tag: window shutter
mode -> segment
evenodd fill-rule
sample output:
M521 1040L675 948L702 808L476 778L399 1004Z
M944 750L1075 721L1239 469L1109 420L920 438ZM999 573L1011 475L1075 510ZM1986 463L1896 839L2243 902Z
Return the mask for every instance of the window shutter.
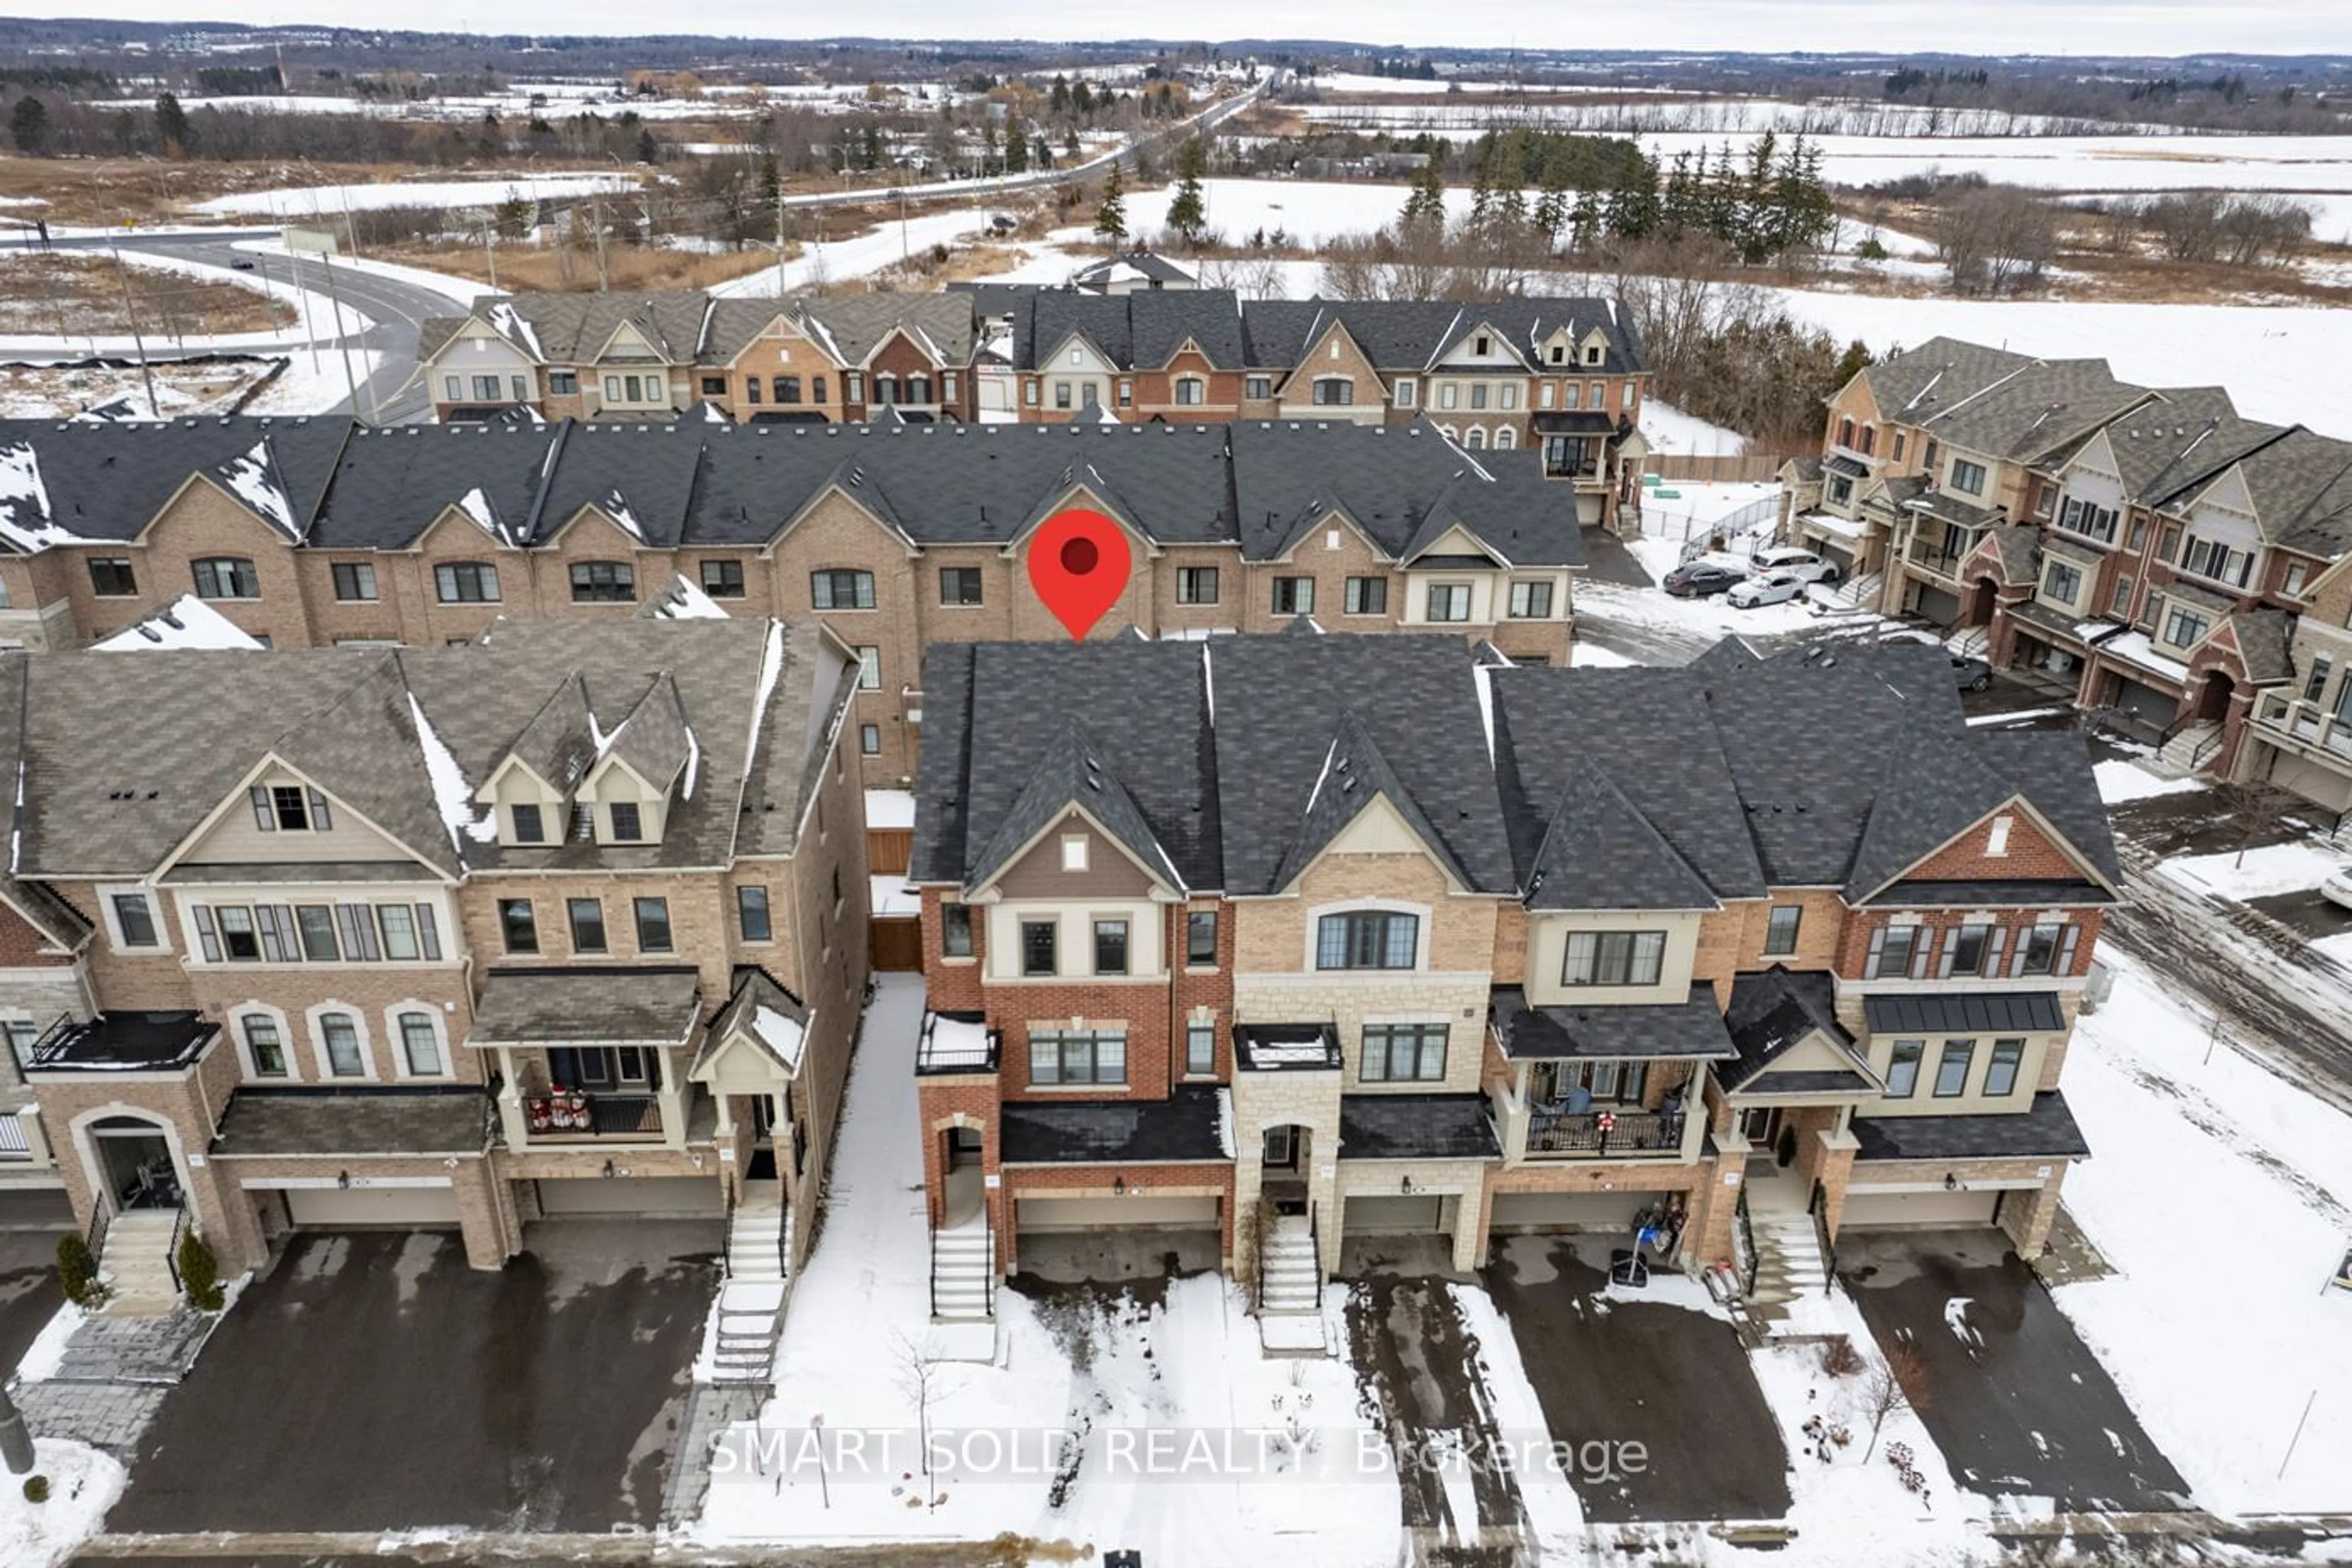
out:
M377 962L380 952L373 910L369 905L342 904L338 906L339 919L344 932L344 949L347 959L361 962Z
M332 831L332 819L328 802L323 793L314 787L307 791L313 831L321 832Z
M275 832L277 826L268 790L265 785L257 784L250 787L249 795L258 831Z
M1935 945L1935 933L1927 927L1914 928L1914 942L1910 970L1910 979L1925 979L1928 973L1930 956Z
M418 903L415 907L420 952L425 960L438 962L442 956L437 932L437 925L433 907L427 903Z
M2032 927L2020 930L2017 944L2011 957L2009 975L2013 978L2021 976L2024 972L2031 943Z
M213 963L221 962L222 953L211 910L208 906L198 905L194 909L200 943L205 961Z
M1881 926L1872 931L1864 969L1864 979L1874 979L1879 977L1883 955L1887 935L1887 928Z
M2000 964L2009 933L2007 927L1996 925L1989 933L1987 949L1981 973L1990 977L1997 977L2000 972Z
M282 963L289 961L287 947L279 927L278 907L264 904L256 908L256 922L262 956L265 962Z
M2081 927L2071 922L2063 927L2059 952L2054 973L2061 975L2071 974Z

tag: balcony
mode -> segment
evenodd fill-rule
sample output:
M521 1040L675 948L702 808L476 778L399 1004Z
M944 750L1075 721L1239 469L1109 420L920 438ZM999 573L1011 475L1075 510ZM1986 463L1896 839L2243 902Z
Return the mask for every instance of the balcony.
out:
M521 1096L524 1123L533 1145L576 1142L624 1141L640 1142L665 1141L661 1097L651 1093L593 1093L582 1091L552 1091L547 1094Z
M2266 740L2285 745L2301 753L2341 759L2352 766L2352 716L2334 713L2317 704L2271 694L2257 703L2253 716L2255 725Z
M1678 1157L1682 1152L1687 1119L1685 1114L1627 1110L1575 1112L1536 1109L1528 1113L1526 1150L1528 1157L1600 1158Z
M1955 552L1945 547L1943 542L1916 537L1905 553L1906 560L1914 566L1922 568L1949 583L1958 584L1958 567L1975 544L1972 540L1968 548Z
M1001 1033L989 1028L977 1014L927 1012L919 1038L916 1068L918 1076L967 1073L993 1073L998 1068L1002 1044Z

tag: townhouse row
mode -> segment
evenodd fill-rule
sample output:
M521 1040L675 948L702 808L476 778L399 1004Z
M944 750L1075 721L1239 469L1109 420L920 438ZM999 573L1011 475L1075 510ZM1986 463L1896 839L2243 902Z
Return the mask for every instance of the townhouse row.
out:
M1500 1231L1587 1231L1692 1268L1753 1270L1775 1217L1815 1215L1821 1238L1869 1226L1997 1224L2027 1257L2044 1247L2070 1163L2088 1154L2060 1087L2069 1038L2119 872L2080 738L1969 729L1939 651L1912 646L1759 658L1729 640L1685 669L1527 668L1427 639L1272 634L1204 645L982 646L936 649L926 750L909 882L919 889L929 1016L915 1063L940 1319L987 1317L991 1277L1066 1234L1172 1237L1252 1283L1262 1315L1306 1322L1350 1244L1369 1236L1430 1235L1468 1269Z
M1309 619L1326 626L1423 631L1491 642L1517 659L1565 661L1572 636L1572 578L1584 558L1574 485L1547 477L1538 453L1466 451L1425 421L1398 427L1277 422L1135 426L613 425L406 426L381 431L340 421L226 419L136 426L0 423L0 641L66 648L114 635L190 594L274 648L467 642L499 616L626 622L643 611L815 619L856 652L861 671L848 736L866 784L904 787L916 772L924 711L925 651L934 641L1066 637L1028 584L1026 552L1037 528L1062 510L1085 507L1114 520L1130 541L1128 584L1091 635L1193 638Z
M1962 633L1990 659L2158 747L2165 766L2238 782L2272 782L2339 815L2352 806L2352 442L2244 417L2221 387L2144 388L2116 381L2103 361L2050 361L1938 338L1860 374L1831 399L1823 456L1791 465L1787 539L1817 546L1878 587L1882 609Z
M639 420L692 416L765 423L992 419L1030 423L1192 423L1262 419L1401 425L1425 416L1468 450L1538 448L1548 474L1573 489L1584 522L1614 523L1620 506L1636 504L1643 446L1637 426L1648 377L1637 337L1612 300L1585 298L1493 300L1241 300L1231 289L1150 289L1115 296L1072 289L980 284L931 295L873 294L784 300L670 294L532 294L482 299L467 316L425 322L419 357L441 420L481 420L523 409L547 419Z
M194 1227L232 1270L257 1264L291 1227L406 1225L458 1230L474 1266L499 1267L541 1216L721 1214L741 1203L773 1215L781 1268L807 1247L867 977L863 794L843 740L857 664L825 628L803 622L638 620L614 626L501 623L471 646L384 651L95 651L0 655L0 763L16 776L9 874L0 881L0 1010L13 1049L0 1068L0 1185L61 1184L109 1271L131 1279Z

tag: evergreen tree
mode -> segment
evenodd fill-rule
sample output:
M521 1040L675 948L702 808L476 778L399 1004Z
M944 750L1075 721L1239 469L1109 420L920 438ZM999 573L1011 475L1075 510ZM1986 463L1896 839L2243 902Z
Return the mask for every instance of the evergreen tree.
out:
M1596 245L1603 228L1602 215L1599 199L1595 192L1585 190L1578 193L1569 220L1572 246L1578 253L1587 252Z
M29 155L37 155L44 151L47 141L49 117L45 102L37 97L29 94L16 101L11 114L11 133L16 145L19 151Z
M1444 189L1436 157L1433 153L1414 174L1401 216L1401 226L1407 230L1442 230L1445 221Z
M1568 220L1569 205L1565 186L1549 178L1533 209L1532 222L1535 228L1543 237L1549 248L1556 248Z
M1609 231L1614 237L1630 239L1644 239L1660 231L1663 221L1658 164L1647 156L1638 158L1632 168L1623 172L1613 188L1609 211Z
M1205 163L1205 152L1197 137L1187 142L1180 153L1178 185L1168 212L1167 226L1183 237L1188 244L1197 245L1206 224L1201 174Z
M636 142L635 154L637 162L647 164L657 163L660 158L659 146L650 128L641 130Z
M1068 81L1064 75L1057 73L1053 79L1049 100L1050 110L1056 115L1068 112L1071 105L1071 94Z
M155 111L155 126L158 138L168 156L184 156L191 145L192 136L189 119L175 95L167 91L157 99Z
M1070 90L1071 108L1078 114L1090 116L1097 106L1095 97L1087 82L1083 79L1074 83Z
M1691 153L1686 150L1676 153L1664 183L1659 227L1669 236L1680 235L1698 226L1699 216L1696 179L1691 169Z
M1093 223L1093 231L1106 247L1115 249L1124 245L1128 237L1124 206L1124 184L1120 166L1114 162L1109 170Z
M1004 144L1004 171L1007 174L1024 173L1029 165L1029 141L1015 115L1008 109L1003 130Z

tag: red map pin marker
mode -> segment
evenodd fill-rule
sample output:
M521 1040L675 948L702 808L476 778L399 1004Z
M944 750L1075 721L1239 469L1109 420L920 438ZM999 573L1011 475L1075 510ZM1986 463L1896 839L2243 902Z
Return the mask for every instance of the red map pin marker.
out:
M1032 585L1043 603L1076 640L1081 640L1126 590L1132 554L1126 535L1109 518L1091 509L1071 508L1054 514L1034 534L1028 554L1028 570Z

